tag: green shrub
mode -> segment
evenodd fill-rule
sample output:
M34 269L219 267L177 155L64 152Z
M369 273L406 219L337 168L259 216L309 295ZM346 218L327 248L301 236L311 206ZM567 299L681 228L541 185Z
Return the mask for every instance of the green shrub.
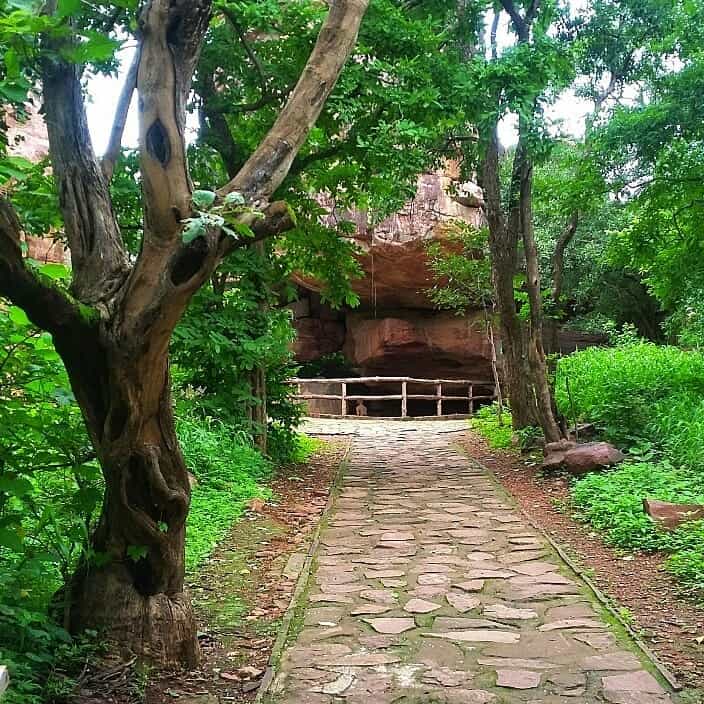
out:
M193 570L206 559L220 540L224 538L235 519L242 514L247 501L257 496L264 497L270 495L262 483L271 475L272 465L259 451L253 448L245 434L231 431L221 422L190 409L183 409L177 422L177 431L186 463L198 482L192 491L191 507L188 518L186 540L186 569Z
M704 428L704 354L642 341L610 348L590 348L559 359L556 378L556 400L560 411L567 417L572 418L572 406L566 388L566 379L569 378L574 408L579 419L596 423L607 439L623 444L645 439L673 450L676 454L685 449L680 441L697 445L687 454L689 462L700 463L704 446L704 434L694 439L688 429L693 423ZM681 460L673 454L671 458L676 464Z
M623 549L654 551L661 550L670 554L666 565L686 588L702 596L704 584L704 521L691 522L672 532L659 530L643 511L642 499L652 498L675 503L704 503L704 354L640 341L630 341L608 349L591 348L561 359L558 364L556 393L559 410L571 417L571 406L564 381L569 377L575 411L579 419L594 422L606 438L629 448L634 459L607 473L592 474L574 482L571 497L578 517L602 531L607 542Z
M470 428L476 431L486 439L490 447L496 449L510 448L512 443L513 432L510 413L505 408L501 416L501 420L499 420L498 408L496 404L482 407L469 421Z

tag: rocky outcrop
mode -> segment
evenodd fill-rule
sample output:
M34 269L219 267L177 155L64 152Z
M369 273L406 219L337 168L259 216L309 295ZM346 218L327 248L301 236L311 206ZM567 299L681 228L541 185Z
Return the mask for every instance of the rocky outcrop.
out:
M346 318L347 332L343 350L347 359L357 368L363 369L365 374L384 376L409 375L427 378L458 378L484 380L491 379L491 351L486 337L483 333L483 321L480 315L469 317L460 317L447 313L431 313L416 310L401 312L392 316L371 319L366 313L349 313Z
M550 443L545 446L545 459L541 468L549 470L562 469L574 475L580 475L618 464L625 459L625 455L619 450L607 442L593 442L578 444L572 441L563 440L556 443Z
M396 213L373 227L369 225L367 211L339 211L332 199L321 197L321 204L329 209L328 224L333 225L341 219L353 222L357 226L352 238L360 250L359 261L365 276L352 284L364 308L408 308L429 310L435 308L425 292L433 283L426 252L428 242L445 240L453 221L461 221L480 227L484 222L481 208L483 204L481 189L471 183L459 183L451 177L456 169L451 163L446 170L419 176L416 196ZM320 291L320 284L314 280L299 276L293 278L307 290Z
M39 162L47 157L49 152L49 142L46 126L40 113L28 103L27 108L27 118L20 121L13 115L9 114L4 117L7 127L8 151L12 156L19 156L34 162ZM42 263L54 263L69 264L70 258L68 250L61 241L50 236L40 237L24 235L27 246L27 253L28 257Z
M302 362L342 349L352 368L365 375L403 375L430 378L475 378L483 380L491 379L491 357L480 314L464 318L445 312L436 312L427 292L434 282L429 266L427 248L430 242L447 241L448 234L457 220L479 227L483 224L482 192L475 184L459 182L457 165L449 161L444 170L418 177L417 194L399 212L370 228L368 214L362 211L346 212L337 210L332 199L321 198L321 202L330 212L330 224L342 218L354 222L356 227L352 236L360 251L358 258L364 276L351 284L360 299L360 307L343 311L342 320L318 304L320 283L302 276L293 277L304 290L303 298L313 302L296 308L294 314L299 337L294 350ZM335 348L341 336L345 339Z

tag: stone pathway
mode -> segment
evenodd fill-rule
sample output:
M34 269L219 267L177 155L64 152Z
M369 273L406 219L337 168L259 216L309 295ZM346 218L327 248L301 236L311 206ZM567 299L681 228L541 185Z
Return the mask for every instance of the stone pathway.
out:
M614 704L666 704L673 701L625 637L612 631L585 588L518 513L483 468L453 447L454 434L466 427L463 422L362 422L317 420L308 427L309 432L353 435L348 467L341 491L322 534L295 638L283 655L267 701L285 704L445 704L603 702Z

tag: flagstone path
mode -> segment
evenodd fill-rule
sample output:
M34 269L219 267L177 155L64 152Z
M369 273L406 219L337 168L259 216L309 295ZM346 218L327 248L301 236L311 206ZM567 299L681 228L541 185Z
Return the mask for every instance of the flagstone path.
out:
M391 422L318 420L307 429L322 434L352 434L352 445L343 484L321 535L302 613L292 641L284 652L267 701L283 704L412 704L557 703L666 704L673 701L630 641L607 623L584 586L526 522L481 465L462 454L452 443L466 426L461 422Z

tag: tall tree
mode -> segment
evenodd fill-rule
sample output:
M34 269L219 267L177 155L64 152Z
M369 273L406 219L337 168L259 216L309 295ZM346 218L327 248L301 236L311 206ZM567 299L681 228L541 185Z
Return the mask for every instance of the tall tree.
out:
M554 8L534 1L518 7L510 0L502 0L501 7L496 9L489 38L490 60L479 62L488 82L488 99L480 117L480 135L483 139L480 157L480 179L485 195L493 278L500 325L505 375L515 428L540 425L547 441L556 441L562 436L554 416L542 335L543 326L542 295L538 257L533 226L533 164L541 145L540 110L547 91L564 81L569 73L569 66L559 45L547 34L554 17ZM498 122L511 109L518 114L518 143L513 153L511 171L506 188L502 183L501 152L498 136ZM508 14L517 43L499 56L497 48L497 29L502 9ZM526 306L522 314L516 300L517 276L522 275Z
M175 434L170 394L168 351L171 336L189 301L231 250L292 226L288 205L273 198L305 141L356 42L367 0L333 0L309 59L273 126L225 185L216 191L193 191L186 154L186 110L194 74L212 15L211 0L149 0L138 13L138 56L115 117L114 139L118 142L133 89L138 93L141 179L143 194L143 234L137 258L129 257L114 212L108 184L113 167L109 156L102 164L94 152L87 126L82 78L85 49L73 28L87 18L71 16L67 3L48 0L39 56L42 101L49 131L50 155L73 266L70 293L38 277L21 254L22 226L9 200L0 199L0 294L24 309L33 323L50 333L67 370L105 477L105 497L93 545L101 560L81 563L71 583L71 628L98 627L125 646L160 662L193 664L199 658L194 619L184 584L184 531L189 502L188 476ZM112 32L115 25L103 24L103 31Z

